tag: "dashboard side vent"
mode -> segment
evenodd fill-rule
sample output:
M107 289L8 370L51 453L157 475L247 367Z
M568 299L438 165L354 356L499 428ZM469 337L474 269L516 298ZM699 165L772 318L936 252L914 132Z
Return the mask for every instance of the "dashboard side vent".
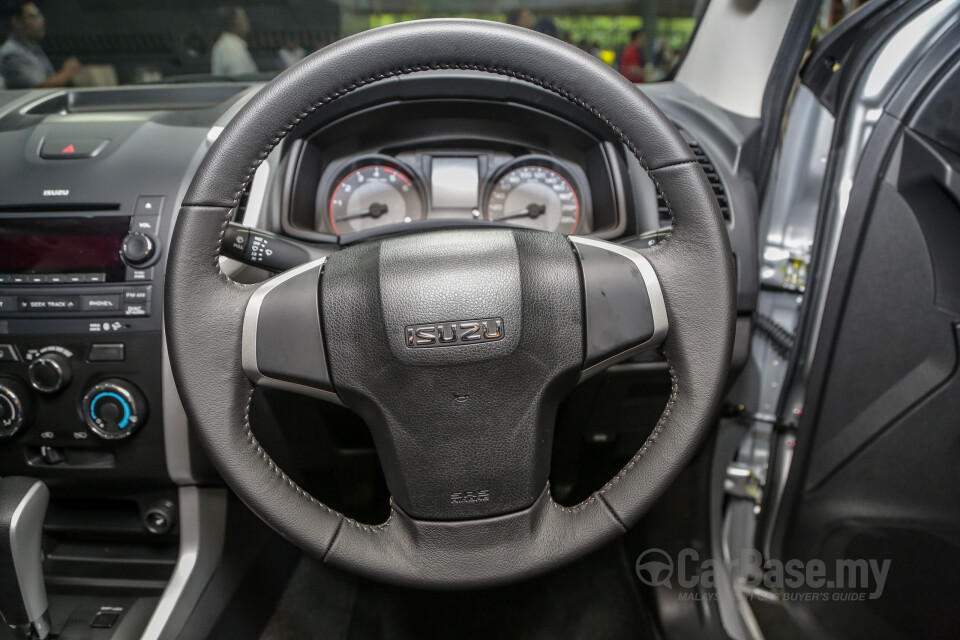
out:
M728 197L716 167L701 146L699 142L688 139L688 143L705 172L713 190L721 212L725 221L729 223L731 219ZM657 197L658 203L658 213L661 226L671 226L671 219L670 214L662 195L658 193Z

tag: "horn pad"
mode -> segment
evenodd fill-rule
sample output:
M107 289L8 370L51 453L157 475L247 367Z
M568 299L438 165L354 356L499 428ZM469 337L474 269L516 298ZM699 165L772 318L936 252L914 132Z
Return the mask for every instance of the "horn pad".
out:
M358 245L330 256L321 279L322 320L333 384L344 403L363 418L372 432L395 503L415 518L431 520L469 519L513 512L531 505L542 492L548 477L553 424L558 403L578 380L584 357L581 275L570 241L558 234L519 229L462 229L414 234Z

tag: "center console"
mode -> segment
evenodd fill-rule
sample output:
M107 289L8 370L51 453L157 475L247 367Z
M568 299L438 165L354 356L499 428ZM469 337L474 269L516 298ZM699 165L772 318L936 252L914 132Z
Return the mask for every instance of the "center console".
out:
M5 474L41 478L53 491L44 529L45 570L55 622L67 626L75 615L118 624L138 599L118 601L117 595L158 595L172 572L177 555L177 493L169 478L165 455L161 374L162 343L159 269L164 248L159 233L165 197L149 195L137 198L131 211L112 206L66 211L9 210L0 215L0 466ZM91 588L103 592L102 603L88 599Z
M187 427L166 360L162 327L163 277L167 250L181 196L209 145L211 131L242 86L227 86L82 92L30 92L0 108L0 292L0 475L41 479L50 490L50 501L43 524L43 572L50 603L51 632L62 639L165 638L196 602L196 594L187 594L205 557L217 557L217 541L202 529L216 524L220 489L199 489L193 464ZM197 556L210 539L214 546Z
M163 249L158 233L164 196L137 197L133 215L113 208L80 212L8 212L0 218L0 466L9 473L55 478L68 470L96 470L98 480L161 481L167 476L164 458L154 454L163 450L160 375L160 304L154 305L155 268Z

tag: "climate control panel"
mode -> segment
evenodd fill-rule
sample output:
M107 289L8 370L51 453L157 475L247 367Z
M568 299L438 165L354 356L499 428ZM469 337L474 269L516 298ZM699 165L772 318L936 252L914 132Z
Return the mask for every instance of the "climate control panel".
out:
M157 332L125 332L119 329L109 335L64 335L0 336L0 467L7 472L51 478L44 473L74 478L80 469L97 470L83 476L94 482L123 477L145 477L162 478L166 476L161 409L161 335Z

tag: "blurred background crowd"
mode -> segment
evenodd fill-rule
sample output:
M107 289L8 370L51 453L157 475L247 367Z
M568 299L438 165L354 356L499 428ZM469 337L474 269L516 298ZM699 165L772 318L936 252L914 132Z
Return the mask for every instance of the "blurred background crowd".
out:
M97 86L132 83L205 81L215 79L266 79L318 49L354 33L395 22L428 17L467 17L507 22L557 38L588 52L636 83L669 79L710 0L389 0L254 0L226 5L199 3L194 0L0 0L0 76L7 89L67 86ZM824 0L821 22L822 34L864 0ZM716 2L755 2L776 0L712 0Z

